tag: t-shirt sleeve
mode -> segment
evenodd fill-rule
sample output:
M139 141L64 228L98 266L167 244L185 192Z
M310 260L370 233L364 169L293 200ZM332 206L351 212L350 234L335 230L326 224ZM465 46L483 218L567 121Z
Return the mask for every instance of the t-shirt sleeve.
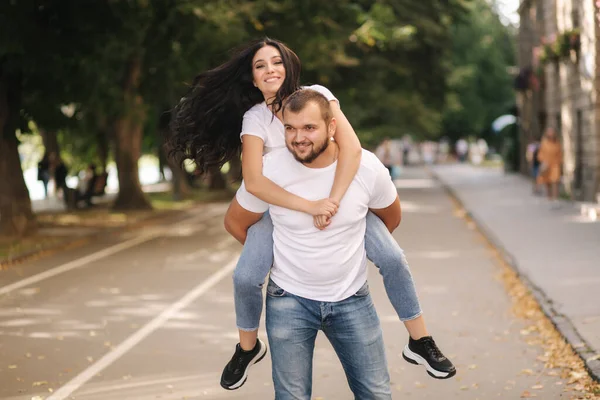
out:
M309 86L305 87L308 89L314 90L320 93L326 97L328 101L339 101L333 94L329 89L321 85L311 85L313 86Z
M243 117L242 125L242 129L240 134L240 138L244 135L250 135L260 137L266 144L267 138L267 131L265 126L261 123L259 119L255 114L247 112Z
M236 198L238 202L242 207L248 211L255 213L263 213L267 211L269 207L268 203L261 200L247 191L243 181L236 194Z
M369 208L378 209L382 209L388 207L395 201L398 194L397 189L391 178L389 171L373 154L370 154L375 175L374 178L374 183L369 202ZM366 154L363 153L364 158Z

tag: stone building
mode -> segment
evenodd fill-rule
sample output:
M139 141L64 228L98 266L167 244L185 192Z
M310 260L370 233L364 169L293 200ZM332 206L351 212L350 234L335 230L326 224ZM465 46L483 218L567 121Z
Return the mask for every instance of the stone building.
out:
M563 175L563 190L574 199L590 201L596 199L596 195L600 190L600 97L599 38L598 7L595 0L521 0L519 11L520 17L518 60L520 71L516 83L523 171L526 173L525 148L530 141L540 137L546 127L554 127L560 135L564 154Z

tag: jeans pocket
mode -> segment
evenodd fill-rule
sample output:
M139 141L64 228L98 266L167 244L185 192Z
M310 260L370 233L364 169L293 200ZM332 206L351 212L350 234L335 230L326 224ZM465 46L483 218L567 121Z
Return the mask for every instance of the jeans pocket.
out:
M370 294L368 282L364 282L366 283L353 295L356 297L364 297Z
M270 279L269 280L266 291L268 296L277 297L281 297L285 295L285 290L281 288L275 283Z

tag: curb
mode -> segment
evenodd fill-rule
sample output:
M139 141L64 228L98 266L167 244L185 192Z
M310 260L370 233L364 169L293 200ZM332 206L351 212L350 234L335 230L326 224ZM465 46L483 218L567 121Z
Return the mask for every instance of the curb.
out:
M568 317L558 312L554 307L554 302L544 293L542 289L532 282L527 275L523 272L514 256L502 245L502 243L485 223L468 210L458 193L437 174L433 170L428 170L434 178L455 201L462 207L466 214L475 224L477 228L491 245L497 250L503 259L516 273L518 277L530 291L540 306L543 312L550 320L560 334L571 346L584 363L586 369L594 381L600 382L600 359L593 359L598 353L584 340Z

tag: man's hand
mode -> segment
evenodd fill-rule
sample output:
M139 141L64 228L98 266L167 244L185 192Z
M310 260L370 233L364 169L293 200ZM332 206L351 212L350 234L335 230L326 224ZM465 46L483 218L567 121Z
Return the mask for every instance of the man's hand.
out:
M322 230L329 226L331 222L331 218L324 215L313 216L314 221L314 225L317 229Z
M322 215L330 218L336 214L339 206L339 202L329 198L316 201L311 201L308 209L308 213L314 217Z

